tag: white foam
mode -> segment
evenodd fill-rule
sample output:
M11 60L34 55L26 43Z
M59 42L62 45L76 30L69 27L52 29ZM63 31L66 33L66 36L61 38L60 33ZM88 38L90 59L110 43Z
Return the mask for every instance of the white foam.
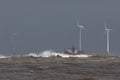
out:
M37 57L45 57L58 56L58 55L65 58L72 57L90 57L91 55L84 54L78 55L71 55L63 53L56 52L52 50L46 50L42 52L37 54L38 53L29 53L28 56Z
M28 55L24 55L27 56L38 57L40 57L35 53L29 53Z
M3 58L7 58L7 56L1 55L0 54L0 59Z

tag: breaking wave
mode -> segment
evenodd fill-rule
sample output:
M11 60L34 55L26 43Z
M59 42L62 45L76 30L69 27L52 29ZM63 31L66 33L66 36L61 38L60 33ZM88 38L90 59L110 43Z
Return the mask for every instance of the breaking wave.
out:
M38 53L31 53L24 55L14 55L8 56L0 54L0 59L4 58L17 57L46 57L59 56L64 58L75 57L90 57L91 55L84 54L78 55L71 55L63 53L52 51L54 50L45 50L45 51Z
M0 54L0 59L4 58L17 57L46 57L59 56L64 58L75 57L81 57L85 58L90 57L95 55L84 54L76 55L71 55L63 53L52 51L54 50L45 50L45 51L37 53L30 53L23 55L13 55L15 56L11 55L13 56L8 56ZM120 56L116 56L116 57L120 57Z
M0 59L3 58L7 58L9 56L5 56L0 54Z
M60 56L65 58L72 57L90 57L91 55L84 54L78 55L71 55L63 53L56 52L51 50L47 50L45 51L44 51L40 53L36 54L38 53L30 53L26 56L39 57L47 57L56 56Z

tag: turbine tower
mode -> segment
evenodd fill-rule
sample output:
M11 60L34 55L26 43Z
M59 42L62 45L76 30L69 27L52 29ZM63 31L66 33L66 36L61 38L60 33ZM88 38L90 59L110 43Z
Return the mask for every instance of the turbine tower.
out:
M16 43L15 39L16 33L12 33L11 45L13 46L13 55L15 55L16 51Z
M110 44L109 33L111 30L112 29L108 29L106 25L105 23L105 29L107 37L107 48L106 52L108 56L110 53Z
M84 26L79 24L79 20L78 19L77 25L79 29L79 36L80 34L79 39L79 50L82 54L83 53L82 46L82 30L84 30Z

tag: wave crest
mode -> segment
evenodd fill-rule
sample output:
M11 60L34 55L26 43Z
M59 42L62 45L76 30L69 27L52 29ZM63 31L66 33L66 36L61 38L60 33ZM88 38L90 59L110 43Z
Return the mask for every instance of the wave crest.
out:
M58 56L59 54L59 56L67 58L68 57L90 57L91 55L84 54L78 55L71 55L63 53L56 52L52 50L46 50L38 54L36 53L29 53L28 56L37 57L45 57Z

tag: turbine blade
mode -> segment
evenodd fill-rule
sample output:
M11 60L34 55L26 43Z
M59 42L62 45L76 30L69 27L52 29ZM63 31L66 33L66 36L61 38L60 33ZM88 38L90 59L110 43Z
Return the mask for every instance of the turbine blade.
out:
M77 25L79 25L79 20L77 20Z
M107 26L105 20L104 22L104 28L106 32L107 30Z
M79 28L84 29L84 26L80 25L78 25Z

